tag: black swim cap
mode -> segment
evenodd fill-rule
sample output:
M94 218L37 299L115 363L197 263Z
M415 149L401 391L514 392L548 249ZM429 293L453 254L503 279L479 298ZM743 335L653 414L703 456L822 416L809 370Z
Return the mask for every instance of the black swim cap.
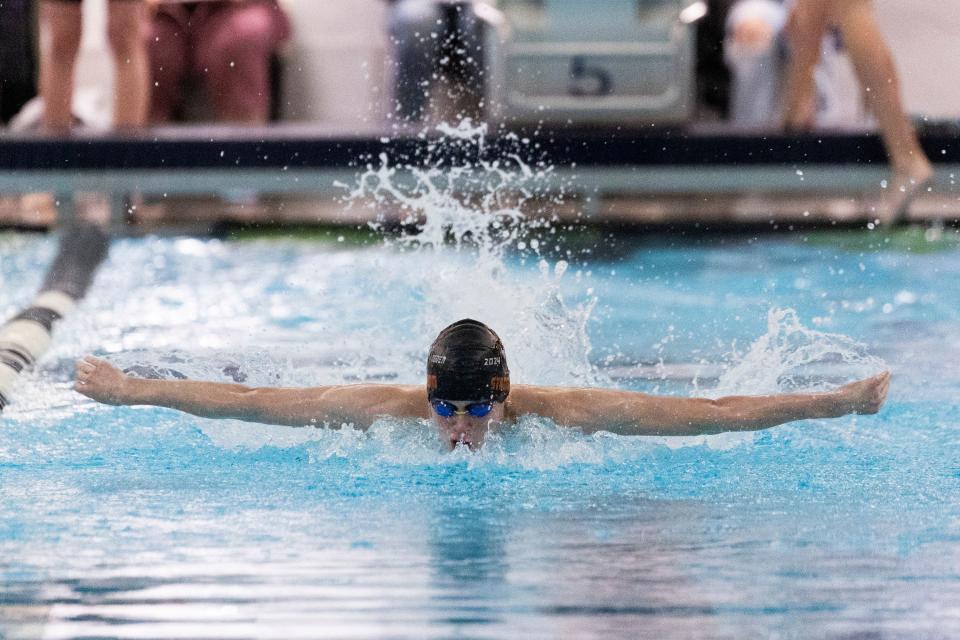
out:
M501 403L507 398L510 388L509 373L503 345L497 334L484 324L473 319L463 319L443 329L431 345L427 365L427 380L428 400L439 399L457 401L490 399Z

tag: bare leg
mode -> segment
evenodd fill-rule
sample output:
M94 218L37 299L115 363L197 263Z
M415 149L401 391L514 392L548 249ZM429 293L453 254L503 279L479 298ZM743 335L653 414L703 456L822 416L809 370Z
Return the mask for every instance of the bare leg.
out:
M81 9L79 3L61 2L54 0L41 0L40 5L41 36L40 41L40 93L44 102L44 127L50 130L67 130L72 124L72 99L74 83L74 69L81 38Z
M178 22L162 8L153 16L148 48L153 83L151 90L150 122L155 124L168 122L181 101L183 90L183 82L188 66L190 34L181 28Z
M144 34L147 28L148 16L146 4L139 0L111 0L109 4L108 31L108 40L115 57L116 67L116 76L114 100L114 124L120 128L141 126L146 123L149 103L149 83L150 75Z
M790 49L790 58L785 79L783 126L789 130L805 130L813 127L815 116L815 94L814 71L821 57L822 39L829 25L830 0L797 0L791 13L787 27Z
M814 90L813 70L819 60L822 37L828 26L834 25L840 28L851 60L869 105L877 120L893 172L892 180L875 209L878 218L885 222L895 222L905 215L912 199L930 183L934 174L931 164L921 148L915 131L904 110L900 97L899 81L893 60L877 23L869 0L797 0L788 27L791 46L791 59L788 69L785 92L784 127L790 129L812 127L814 119Z
M435 76L442 25L438 24L442 19L440 8L433 2L422 0L398 0L389 5L388 25L390 44L393 50L393 97L396 115L403 121L416 122L427 116L431 106L430 91Z
M271 90L269 71L270 58L287 33L286 19L277 4L266 2L254 2L238 3L224 2L213 8L196 28L196 45L194 49L195 71L203 79L214 104L219 121L233 122L264 123L268 121Z
M900 96L899 80L891 53L885 43L868 0L838 0L836 4L840 12L836 20L843 34L845 44L872 111L877 119L895 176L924 181L932 177L932 168L920 145L915 131L904 110Z

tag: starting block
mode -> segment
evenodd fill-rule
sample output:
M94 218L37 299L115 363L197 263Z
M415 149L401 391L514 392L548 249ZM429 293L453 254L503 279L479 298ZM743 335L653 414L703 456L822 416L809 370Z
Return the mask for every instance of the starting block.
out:
M492 121L509 124L570 123L574 125L674 123L687 122L694 106L695 60L695 22L707 12L705 2L689 0L607 0L587 3L582 0L502 0L497 5L503 17L499 27L488 31L486 47L489 72L486 85L487 111Z

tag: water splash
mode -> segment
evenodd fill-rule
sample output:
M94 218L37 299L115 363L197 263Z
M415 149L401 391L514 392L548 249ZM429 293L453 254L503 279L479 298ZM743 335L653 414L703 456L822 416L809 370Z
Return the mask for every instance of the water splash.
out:
M532 168L520 158L532 141L507 133L496 149L487 149L487 124L474 125L468 118L454 126L445 123L436 127L441 137L431 138L415 159L392 159L383 153L378 156L379 164L369 164L345 200L347 207L366 206L376 212L375 229L382 229L385 223L395 222L415 228L392 241L397 246L405 248L453 246L457 251L466 246L478 247L477 257L487 268L498 268L506 250L526 251L539 255L537 243L523 241L533 229L550 227L556 220L542 209L536 218L526 216L523 208L537 202L556 203L564 199L563 186L554 179L553 165L542 161Z
M789 392L820 391L832 388L838 384L874 374L888 368L884 360L868 354L866 346L844 335L820 332L803 326L795 310L774 308L768 312L767 329L730 368L721 375L718 384L709 394L714 397L737 394L759 395Z
M577 465L595 465L644 459L655 446L662 444L658 438L645 438L646 445L638 445L636 439L623 439L608 433L585 435L576 430L560 426L539 416L522 416L516 424L505 425L489 433L483 447L477 450L459 446L451 452L441 440L436 430L428 421L381 418L365 431L346 425L331 429L279 429L262 425L236 424L232 421L219 421L215 424L204 424L203 431L215 446L236 452L257 450L267 446L283 448L302 447L310 464L321 465L339 458L361 466L394 465L398 467L451 467L465 465L469 469L546 471Z
M504 339L515 380L540 384L606 384L610 382L589 362L590 344L586 328L596 300L588 294L579 305L569 306L561 295L562 279L569 265L563 260L552 263L544 254L538 235L555 233L556 220L545 212L529 217L528 210L563 199L563 188L557 189L552 166L543 162L531 168L515 152L532 141L507 134L507 149L498 148L495 155L486 152L486 124L476 125L466 120L455 126L444 124L436 128L443 136L426 145L427 162L394 163L383 153L377 165L369 165L347 197L348 206L368 206L378 213L378 230L391 221L399 221L408 231L386 241L395 250L423 255L429 267L401 274L405 284L424 303L410 330L424 341L410 364L419 369L431 338L450 322L470 316L490 324ZM523 274L506 268L511 260L538 266L536 274Z

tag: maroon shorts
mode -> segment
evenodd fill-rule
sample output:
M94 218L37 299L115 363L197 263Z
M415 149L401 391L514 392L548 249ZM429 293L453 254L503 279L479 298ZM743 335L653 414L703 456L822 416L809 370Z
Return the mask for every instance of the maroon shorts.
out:
M79 4L84 0L40 0L44 2L49 2L55 4L59 3L70 4ZM145 2L145 0L109 0L109 2L119 1L128 2Z

